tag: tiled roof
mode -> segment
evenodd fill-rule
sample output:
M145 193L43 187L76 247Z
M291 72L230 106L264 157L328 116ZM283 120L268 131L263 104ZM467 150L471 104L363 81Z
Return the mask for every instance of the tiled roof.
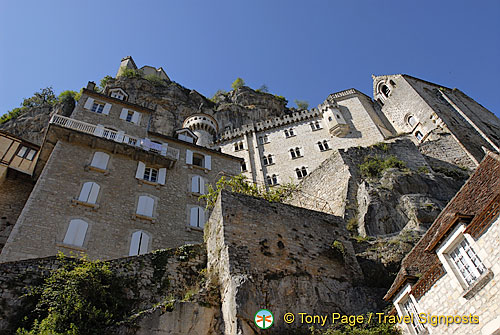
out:
M406 282L409 278L420 277L414 286L420 288L415 297L420 298L444 273L441 268L441 264L434 250L445 235L453 228L454 224L460 220L467 219L471 221L466 230L477 238L498 215L498 203L500 203L500 155L489 152L473 174L443 210L425 234L405 258L402 262L400 271L384 299L389 301Z

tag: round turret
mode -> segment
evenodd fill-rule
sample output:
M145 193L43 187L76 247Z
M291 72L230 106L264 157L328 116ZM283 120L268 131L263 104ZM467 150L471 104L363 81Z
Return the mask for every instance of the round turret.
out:
M208 147L212 146L214 138L217 133L218 129L218 124L214 118L206 114L194 114L187 118L186 119L183 124L183 128L187 128L191 130L198 138L196 144L201 146Z

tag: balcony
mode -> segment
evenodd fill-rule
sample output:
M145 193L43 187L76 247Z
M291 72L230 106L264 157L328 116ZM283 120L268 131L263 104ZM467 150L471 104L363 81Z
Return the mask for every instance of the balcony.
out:
M172 148L165 144L160 144L152 142L148 139L142 139L128 135L121 131L115 131L107 129L100 125L95 125L73 119L56 114L51 117L50 123L61 127L71 129L83 133L89 134L97 137L104 138L119 143L123 143L129 146L139 148L152 153L158 154L174 161L178 161L180 153L178 149Z

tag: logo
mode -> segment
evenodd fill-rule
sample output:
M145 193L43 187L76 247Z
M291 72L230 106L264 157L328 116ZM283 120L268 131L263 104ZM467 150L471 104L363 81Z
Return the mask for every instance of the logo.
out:
M254 317L254 321L257 327L261 329L267 329L273 325L274 319L273 315L270 311L265 309L261 309L256 313Z

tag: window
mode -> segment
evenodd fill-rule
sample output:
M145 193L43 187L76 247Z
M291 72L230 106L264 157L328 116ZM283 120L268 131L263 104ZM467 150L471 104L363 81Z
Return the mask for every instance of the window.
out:
M301 152L299 147L296 147L294 150L293 148L289 150L291 155L292 160L293 159L297 158L302 157Z
M133 111L129 111L128 110L127 115L125 119L127 122L131 122L134 114Z
M300 179L301 179L308 175L306 167L301 167L303 168L296 168L296 174L299 180Z
M279 184L278 183L278 179L276 175L274 174L271 176L267 176L266 178L267 184L271 186Z
M190 225L194 227L203 228L205 223L205 212L204 208L197 206L190 208Z
M333 119L330 115L328 118L328 122L329 120L331 122Z
M387 85L382 85L381 87L381 91L385 97L388 97L390 94L390 90Z
M147 234L143 231L137 231L132 234L130 248L129 252L129 256L132 256L144 254L148 252L149 243L150 239L149 235Z
M147 167L146 167L144 172L144 176L143 179L147 181L154 182L154 183L157 182L158 170L153 168Z
M272 165L273 163L273 159L272 155L267 155L269 156L264 156L263 159L263 163L265 166Z
M319 121L315 121L310 123L311 129L314 131L321 129L322 129L322 128Z
M320 151L326 151L330 149L327 141L325 139L324 141L320 142L322 141L317 142L318 148L319 146Z
M244 146L242 141L235 143L234 148L235 146L235 151L239 151L244 149Z
M241 164L241 171L243 172L247 171L247 168L246 163L244 160Z
M416 131L415 134L415 138L416 136L417 140L421 141L423 139L423 135L420 131Z
M472 284L484 273L486 269L484 265L479 258L465 237L449 254L450 259L463 280L469 286Z
M91 108L91 111L99 114L103 113L104 106L105 105L97 102L94 102Z
M95 152L91 163L91 166L102 170L106 170L109 159L109 155L103 152Z
M120 119L136 124L139 124L142 114L138 112L124 108L123 108L120 114Z
M142 195L144 196L139 196L138 205L137 204L136 214L148 217L153 217L153 210L155 202L154 198L153 198L149 196Z
M37 151L31 148L24 146L20 146L20 147L17 153L17 156L21 157L30 161L32 161L37 152Z
M186 150L186 164L194 166L196 166L209 170L211 170L211 156L198 153L195 153L190 150Z
M412 316L413 314L412 323L411 323L406 324L412 329L415 334L422 334L425 329L424 325L423 324L419 322L418 312L416 307L411 296L408 296L406 300L405 301L401 303L402 311L405 315Z
M71 220L64 238L63 243L65 244L77 246L81 247L83 245L88 227L88 223L80 219Z
M412 115L409 115L407 118L407 123L412 127L414 127L415 126L417 122L416 118Z
M115 90L111 92L111 97L116 98L122 100L126 99L125 98L125 95L121 92L119 90Z
M269 143L269 140L267 135L263 135L265 136L260 136L259 138L259 142L260 144L264 144Z
M205 194L205 182L204 178L201 177L196 175L191 178L191 192L194 193L201 194Z
M79 201L84 202L92 204L96 204L97 198L99 193L100 187L97 183L91 182L87 182L83 184L78 200Z
M284 133L286 138L295 136L293 128L288 129L284 130Z

